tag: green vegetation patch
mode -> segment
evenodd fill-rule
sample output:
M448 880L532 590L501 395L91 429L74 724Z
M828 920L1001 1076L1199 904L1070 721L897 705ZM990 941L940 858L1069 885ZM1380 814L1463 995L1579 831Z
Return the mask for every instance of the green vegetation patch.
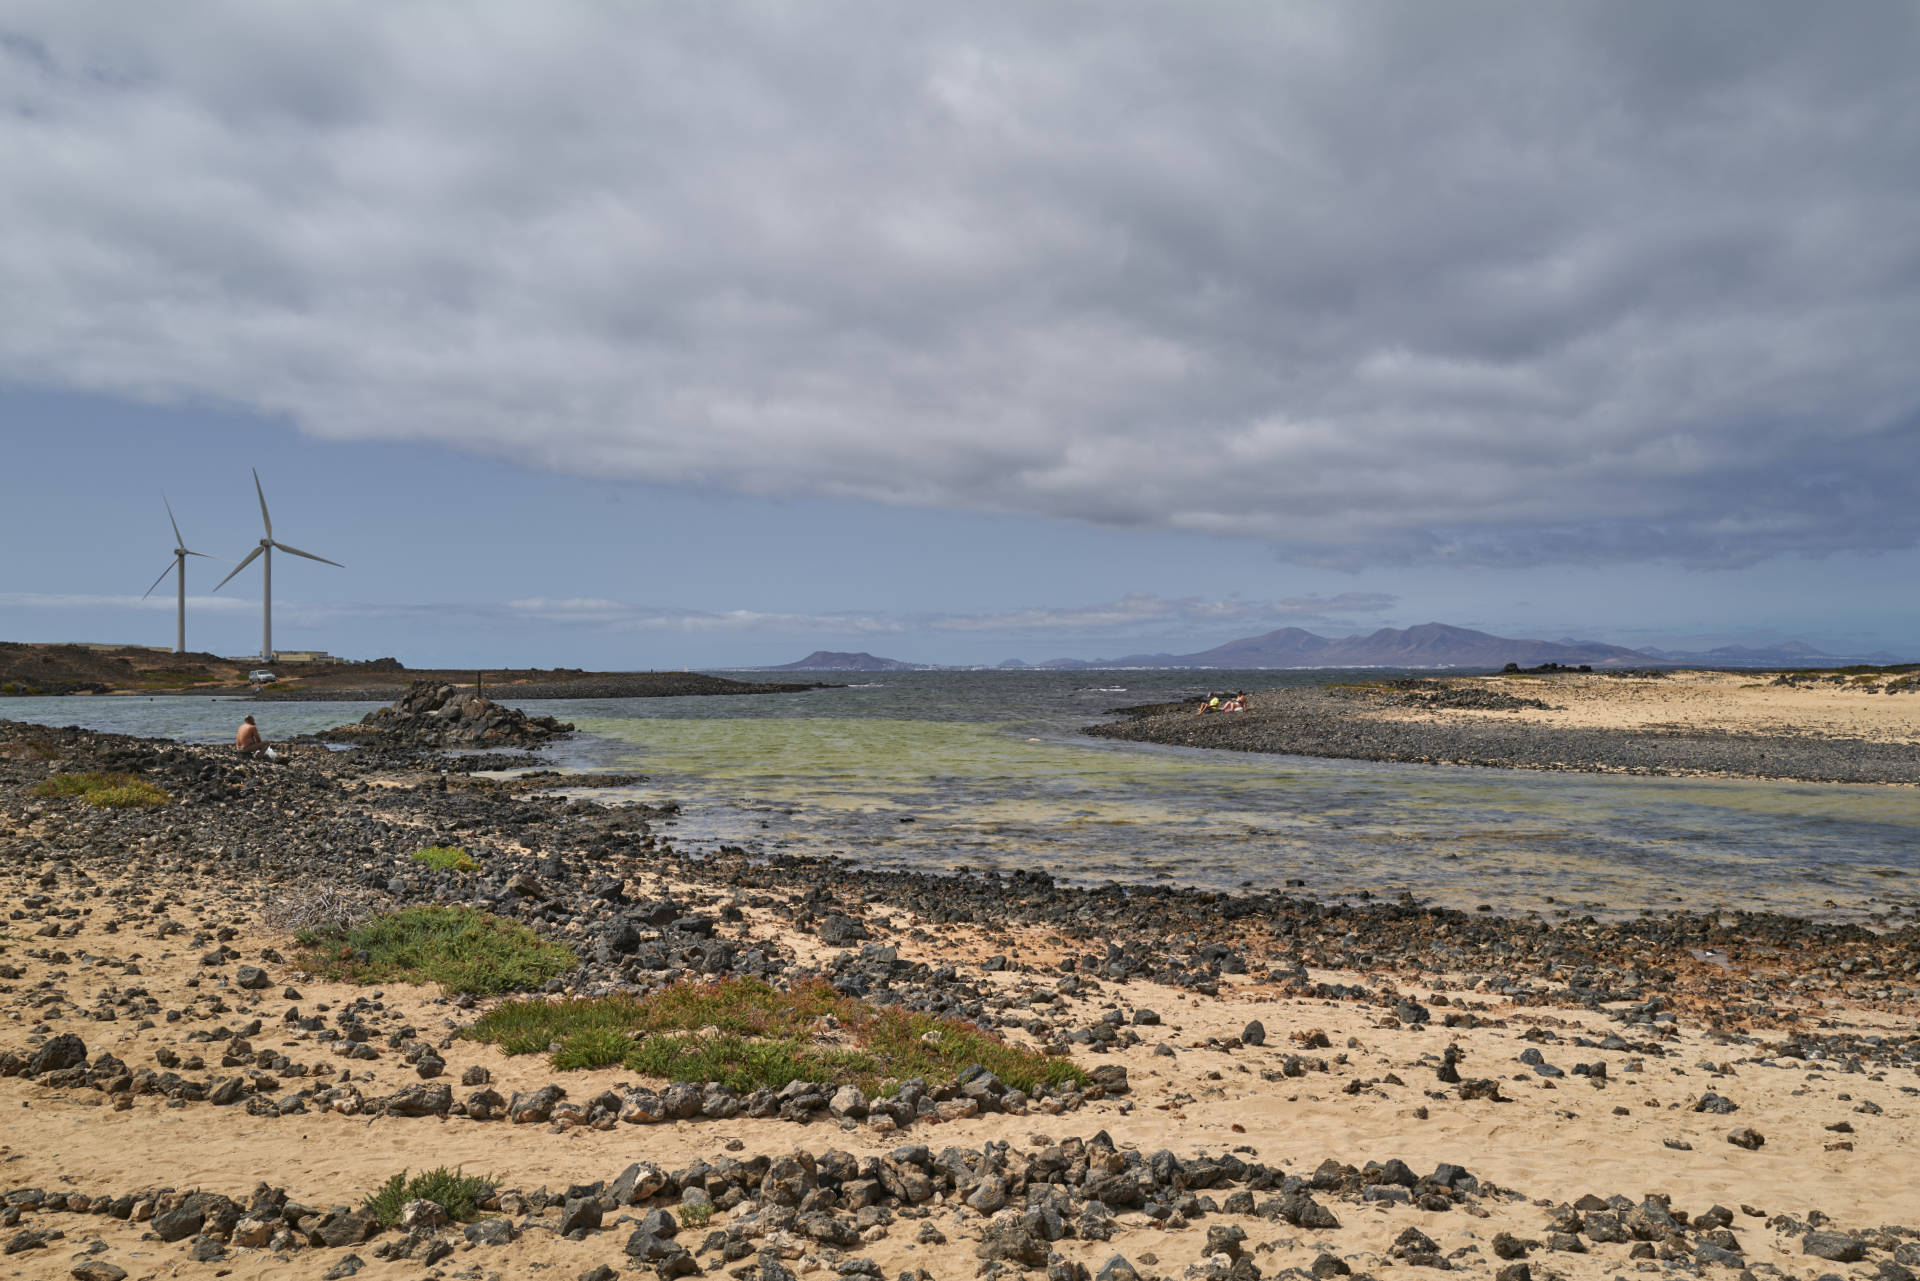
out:
M303 950L300 964L327 979L365 984L392 982L439 983L450 994L492 995L535 988L577 965L577 957L567 946L545 940L525 926L462 907L416 907L372 918L346 929L305 930L295 935Z
M507 1001L481 1018L465 1035L498 1046L509 1055L544 1052L557 1043L550 1062L558 1070L620 1065L646 1076L698 1083L717 1082L739 1091L781 1087L793 1081L855 1085L870 1094L890 1094L901 1080L917 1077L932 1081L952 1080L969 1066L980 1065L1014 1087L1031 1092L1041 1085L1087 1084L1089 1076L1069 1061L1011 1045L971 1023L862 1002L838 992L822 979L802 980L785 992L753 979L727 979L711 982L683 982L644 997L624 995Z
M415 851L411 858L434 870L476 871L480 866L463 847L435 846Z
M374 1194L365 1199L365 1208L385 1227L395 1226L405 1205L413 1200L427 1200L439 1205L454 1221L469 1222L478 1215L480 1203L490 1197L497 1188L497 1179L464 1175L460 1169L448 1170L445 1166L410 1177L405 1170L393 1176Z
M34 795L44 797L77 797L98 808L147 808L166 804L173 799L169 793L151 782L134 774L92 771L83 773L54 774L34 788Z

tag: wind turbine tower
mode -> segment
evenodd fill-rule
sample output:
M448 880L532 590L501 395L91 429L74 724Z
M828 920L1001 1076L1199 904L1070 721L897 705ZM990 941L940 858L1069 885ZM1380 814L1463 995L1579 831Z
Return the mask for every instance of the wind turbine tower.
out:
M271 662L275 656L271 638L271 559L273 550L277 549L286 553L338 567L344 567L338 563L277 541L273 537L270 517L256 468L253 474L263 519L264 534L257 545L213 590L217 591L254 560L263 556L263 606L261 658Z
M175 653L186 653L185 611L186 605L185 560L188 556L217 559L206 554L186 549L170 504L163 495L163 503L166 507L175 536L174 563L160 575L143 595L143 600L155 590L169 573L177 573L178 585L177 629Z

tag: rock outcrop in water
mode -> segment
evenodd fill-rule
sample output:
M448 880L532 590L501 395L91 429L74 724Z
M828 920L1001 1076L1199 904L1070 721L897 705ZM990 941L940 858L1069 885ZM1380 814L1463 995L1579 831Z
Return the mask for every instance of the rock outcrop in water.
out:
M450 684L419 680L393 705L375 710L357 724L338 727L318 734L321 739L387 746L446 747L535 747L571 733L574 727L551 717L531 717L516 709L500 705L477 693L462 691Z

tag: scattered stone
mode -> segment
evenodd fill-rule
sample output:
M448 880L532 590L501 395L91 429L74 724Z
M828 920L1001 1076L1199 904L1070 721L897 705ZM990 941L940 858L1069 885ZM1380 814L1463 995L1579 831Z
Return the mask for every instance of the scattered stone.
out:
M70 1033L63 1033L49 1039L30 1057L24 1075L37 1077L50 1072L63 1070L83 1065L87 1058L87 1049L80 1036Z
M603 1219L603 1211L600 1201L595 1197L581 1197L567 1200L564 1204L561 1218L555 1230L563 1236L571 1237L577 1234L582 1235L600 1227Z
M467 1226L464 1231L465 1240L474 1245L499 1246L509 1244L519 1236L518 1230L509 1218L485 1218Z
M205 1222L205 1211L197 1206L186 1205L176 1209L155 1214L151 1220L150 1227L162 1242L169 1242L183 1240L199 1232Z
M822 942L835 946L841 946L872 937L864 925L855 919L843 915L836 914L825 917L817 928L817 934Z
M11 1237L0 1252L6 1255L15 1255L31 1250L48 1248L52 1242L64 1238L64 1232L57 1229L25 1229ZM14 1222L18 1222L17 1213Z
M74 1265L69 1273L77 1281L123 1281L128 1275L126 1270L114 1264L99 1260L86 1260Z
M1808 1232L1802 1239L1802 1254L1835 1262L1848 1263L1858 1262L1865 1257L1865 1245L1858 1239L1842 1232L1816 1229Z

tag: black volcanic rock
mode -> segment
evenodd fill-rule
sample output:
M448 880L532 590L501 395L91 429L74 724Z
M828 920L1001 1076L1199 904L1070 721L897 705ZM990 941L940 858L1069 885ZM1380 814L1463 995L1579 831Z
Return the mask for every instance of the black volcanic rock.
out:
M549 717L529 717L525 713L448 684L417 680L396 703L368 714L360 723L323 731L316 738L388 745L443 747L451 746L534 747L572 732L573 726Z

